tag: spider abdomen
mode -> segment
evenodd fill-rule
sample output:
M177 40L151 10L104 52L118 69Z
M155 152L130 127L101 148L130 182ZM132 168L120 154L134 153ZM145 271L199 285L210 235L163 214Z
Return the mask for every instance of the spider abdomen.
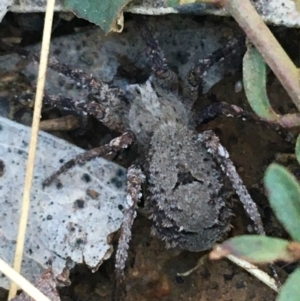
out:
M169 122L161 124L152 137L150 150L149 177L151 197L149 206L153 209L153 231L171 246L175 246L192 251L198 251L208 249L228 231L232 214L227 201L228 196L225 192L226 180L220 168L215 162L202 143L198 138L198 134L184 125L174 122Z

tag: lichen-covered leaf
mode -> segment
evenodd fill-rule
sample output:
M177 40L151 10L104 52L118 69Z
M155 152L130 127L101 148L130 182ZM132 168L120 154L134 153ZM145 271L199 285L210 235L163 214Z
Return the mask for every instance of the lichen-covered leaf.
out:
M245 259L253 263L261 263L272 262L278 260L291 261L295 260L292 253L288 249L289 242L285 240L281 239L268 237L259 235L244 235L236 237L227 240L220 245L212 251L210 257L214 259L218 259L230 254L240 258Z
M13 0L1 0L0 3L0 23L7 12L10 6L13 2Z
M123 8L132 0L91 0L87 1L77 0L66 0L65 3L67 9L69 9L77 16L85 19L100 26L106 33L111 32L109 31L121 32L123 28Z
M76 263L85 263L91 268L96 270L103 260L109 258L112 252L112 246L109 238L121 225L123 213L120 209L126 207L126 170L119 166L102 158L98 158L84 165L75 167L60 176L57 182L48 187L42 188L42 182L55 171L65 162L84 150L46 133L40 131L31 197L31 201L22 268L22 275L32 282L36 280L43 270L51 266L55 277L61 274L65 267L71 267ZM0 117L0 207L0 257L12 265L19 220L27 156L30 128ZM8 288L9 283L6 278L0 277L0 286Z
M270 104L266 91L266 65L261 55L255 47L249 47L243 59L243 81L244 87L248 102L255 113L260 117L266 119L270 121L275 121L278 119L278 115L274 112Z
M264 182L269 198L272 207L277 217L294 240L300 242L300 230L299 226L300 216L300 188L298 183L296 179L288 170L281 166L277 164L271 164L267 169L264 178Z
M276 300L277 301L297 301L299 300L300 292L300 270L298 267L288 278L283 285Z

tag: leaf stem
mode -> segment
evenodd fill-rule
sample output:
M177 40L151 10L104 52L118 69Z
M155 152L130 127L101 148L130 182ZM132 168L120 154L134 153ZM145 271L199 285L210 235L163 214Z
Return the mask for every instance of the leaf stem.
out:
M249 0L224 0L223 6L235 19L251 41L260 52L262 55L265 61L270 67L290 96L297 108L300 110L300 95L299 72L294 64L280 45L269 29L265 24Z

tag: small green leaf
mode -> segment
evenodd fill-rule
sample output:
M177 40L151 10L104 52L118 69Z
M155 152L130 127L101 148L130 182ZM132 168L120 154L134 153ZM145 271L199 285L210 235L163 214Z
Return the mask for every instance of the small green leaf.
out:
M293 261L294 259L292 255L287 248L290 242L282 239L268 237L259 235L243 235L241 236L235 237L227 240L220 245L215 249L211 252L216 252L215 254L211 254L210 257L218 259L219 258L230 254L240 258L245 259L251 262L256 263L261 263L272 262L278 260L289 261Z
M166 2L166 6L169 7L174 7L182 5L191 4L196 2L200 2L196 0L167 0Z
M281 289L277 298L276 301L298 301L300 297L300 270L298 267L288 278L285 282Z
M297 160L300 165L300 134L297 138L295 150Z
M166 7L176 7L181 5L185 5L197 3L218 4L217 0L166 0Z
M299 225L300 219L300 188L298 183L296 179L288 170L281 166L277 164L271 164L267 169L265 173L264 180L265 187L266 187L271 205L277 217L281 222L294 240L300 242L300 229Z
M255 47L249 47L243 59L243 83L248 102L255 113L260 117L267 120L272 121L277 121L279 116L276 113L272 108L269 101L266 91L266 65L261 55Z
M123 27L123 14L122 12L124 8L131 0L91 0L87 1L77 0L65 0L65 6L80 18L83 18L98 25L107 33L111 31L122 31Z

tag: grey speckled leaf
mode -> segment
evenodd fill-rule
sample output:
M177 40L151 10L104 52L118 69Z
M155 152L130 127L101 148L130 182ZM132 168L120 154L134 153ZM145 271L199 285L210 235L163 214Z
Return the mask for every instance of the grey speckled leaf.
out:
M124 11L139 14L153 15L178 14L208 15L211 14L220 16L221 15L229 15L224 9L209 4L197 3L193 3L180 6L176 5L181 1L175 0L133 0L125 7ZM257 0L252 2L254 3L256 9L266 23L290 27L300 27L299 1L293 0ZM15 12L38 12L45 11L46 0L12 0L13 4L8 10ZM64 5L64 0L56 0L56 11L66 11L66 7ZM80 1L83 2L90 2L88 1ZM115 0L109 2L116 2Z
M103 260L110 257L112 250L109 239L110 234L119 229L123 215L121 209L125 207L126 185L126 170L120 166L100 158L94 160L82 166L77 166L59 177L59 182L43 189L41 182L67 160L84 150L41 131L39 138L34 180L32 190L31 204L25 249L25 260L22 267L22 274L31 281L35 281L40 274L42 270L52 265L55 276L59 275L66 265L66 259L70 258L72 264L85 262L89 266L96 269ZM4 167L3 174L0 178L0 257L8 262L12 263L19 218L27 155L30 128L0 117L0 159ZM8 283L6 278L0 276L0 286L8 288Z
M3 17L4 17L8 9L13 2L13 0L1 0L0 3L0 21L1 21Z
M126 25L126 30L119 34L114 33L107 35L100 29L94 29L67 36L52 39L50 53L62 62L75 68L81 69L88 73L98 77L104 81L120 87L124 91L128 84L145 81L150 75L151 70L145 52L145 45L140 37L132 20L127 20ZM202 26L193 18L176 15L170 15L158 20L154 18L149 20L149 26L164 52L170 67L178 73L181 79L187 82L187 72L196 64L226 43L227 39L240 35L241 31L234 22L224 18L218 24L210 21L203 21ZM234 73L241 66L241 51L237 50L233 55L229 56L223 61L211 67L208 71L203 81L203 92L205 93L215 84L230 73ZM75 88L73 82L52 70L47 70L46 93L51 94L59 94L76 99L86 99L87 90ZM19 56L12 54L0 56L0 70L11 71L18 62L25 61ZM23 72L30 80L37 77L37 63L29 63ZM36 53L40 53L40 45L28 48ZM35 81L31 85L36 86Z

